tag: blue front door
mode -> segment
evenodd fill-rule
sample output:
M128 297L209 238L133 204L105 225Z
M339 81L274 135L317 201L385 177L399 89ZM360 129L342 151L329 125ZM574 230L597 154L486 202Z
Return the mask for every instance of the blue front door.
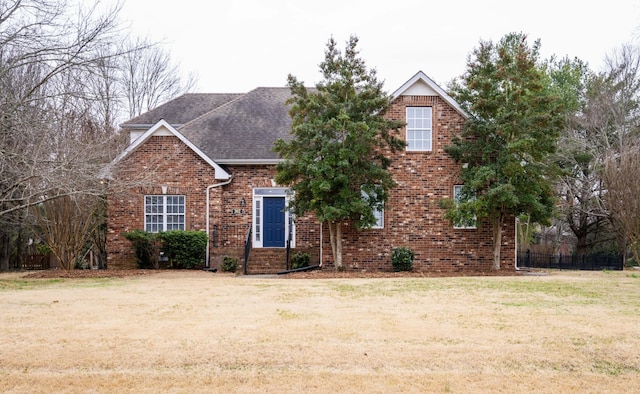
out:
M266 197L263 199L264 203L263 222L264 220L264 234L263 247L285 247L285 197Z

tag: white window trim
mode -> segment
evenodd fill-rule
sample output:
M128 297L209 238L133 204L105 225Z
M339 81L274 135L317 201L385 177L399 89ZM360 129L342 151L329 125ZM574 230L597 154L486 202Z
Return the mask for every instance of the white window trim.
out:
M157 232L163 232L168 231L167 228L168 223L167 216L174 215L183 215L183 225L181 230L186 230L186 199L185 195L174 195L152 194L149 195L144 195L144 209L143 207L144 216L143 220L144 222L143 226L145 231L147 231L147 215L161 215L163 218L162 229L158 230ZM183 203L183 211L185 211L180 214L172 213L167 213L167 197L182 197ZM163 213L147 213L147 197L161 197L162 201ZM151 232L155 232L157 231L149 231Z
M407 143L406 150L413 152L431 152L433 149L433 108L429 106L407 106L405 109L405 119L407 122L406 128L405 139ZM408 122L408 113L410 108L429 108L431 112L430 123L428 128L420 128L410 129ZM429 145L427 148L411 148L409 144L409 130L416 130L427 131L427 129L430 134Z
M383 207L380 211L380 209L374 209L373 212L374 217L377 219L376 224L371 227L371 229L383 229L384 227L384 222L385 210L383 205ZM361 190L362 197L364 198L368 198L368 194L363 190Z
M263 220L262 216L264 211L263 197L285 197L285 249L288 235L289 237L289 229L291 226L291 240L290 244L291 248L295 248L296 240L296 228L293 213L288 209L290 200L292 196L290 189L274 187L272 188L264 187L266 188L253 188L253 195L252 222L252 248L263 248ZM258 218L260 219L258 224Z
M458 202L457 201L457 195L461 192L463 185L454 185L453 190L453 195L454 201ZM453 225L454 229L477 229L477 225L470 226L462 226L455 224ZM477 224L477 219L474 215L474 222Z
M376 225L375 225L370 228L375 229L383 229L384 227L384 223L385 209L383 208L380 210L374 210L374 216L378 219Z

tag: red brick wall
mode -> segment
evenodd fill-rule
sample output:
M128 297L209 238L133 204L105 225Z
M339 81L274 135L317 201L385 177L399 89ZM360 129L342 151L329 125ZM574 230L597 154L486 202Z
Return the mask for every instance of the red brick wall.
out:
M166 195L185 195L185 230L206 231L205 214L206 186L215 183L214 169L174 136L154 136L119 164L115 173L118 181L111 184L112 193L108 196L107 220L107 260L108 268L136 268L136 263L131 244L120 234L136 229L144 229L144 196L151 194L163 194L163 185L167 188ZM135 186L125 188L121 185Z
M398 185L390 194L390 199L385 210L385 228L356 231L346 223L344 246L344 264L347 269L391 270L391 253L394 247L410 246L416 253L414 269L421 271L489 270L492 262L492 234L488 223L480 223L478 230L456 229L443 218L444 212L438 205L440 199L452 196L459 168L444 152L444 147L450 143L451 132L461 130L463 117L439 97L423 96L401 96L393 104L387 116L404 121L406 106L432 106L433 151L429 152L398 152L394 155L391 170ZM182 194L186 196L186 230L205 230L206 187L216 182L213 169L174 136L153 137L119 165L119 178L131 180L142 175L139 185L108 196L108 268L135 268L135 258L129 242L120 235L124 232L144 227L144 194L162 194L162 186L167 186L167 194ZM244 242L252 222L252 193L254 187L271 187L275 172L275 166L228 166L234 178L230 184L212 189L210 195L210 264L218 269L224 255L237 257L242 270ZM320 226L311 214L296 220L296 240L298 249L311 252L313 265L321 261L325 266L332 266L328 227L323 227L323 253L320 257ZM253 249L249 266L249 273L273 272L284 268L284 259L266 250ZM514 219L508 219L504 229L502 249L502 267L508 269L514 268ZM404 128L399 136L405 138Z
M389 201L385 208L384 228L356 231L347 225L344 240L343 261L346 269L389 270L391 266L391 253L394 247L407 246L415 251L414 269L421 271L489 270L492 263L492 232L488 223L480 223L477 229L456 229L443 218L444 210L439 207L439 199L452 197L454 184L460 184L457 175L460 167L444 152L444 147L449 144L452 133L460 131L463 123L463 117L438 96L401 96L396 99L387 116L404 122L407 106L432 106L432 133L433 143L431 152L399 152L394 155L391 170L397 185L391 192ZM501 253L502 268L513 269L515 248L514 235L515 220L511 218L505 223ZM325 264L332 265L331 249L328 242L328 229L325 225L325 243L323 257ZM402 129L399 137L404 139L406 130Z
M275 174L275 166L242 166L236 165L227 167L233 176L233 181L228 185L223 187L221 205L217 200L212 200L212 224L218 225L218 239L214 240L212 234L211 257L211 266L218 268L225 255L233 256L238 258L239 263L243 263L244 256L244 242L247 237L248 231L252 223L253 201L253 189L261 187L272 187ZM296 219L296 249L311 252L319 250L319 224L309 216ZM251 252L249 271L254 273L279 271L285 268L285 260L276 252L268 252L255 249ZM257 267L265 268L260 272ZM272 258L280 262L271 262ZM244 198L244 205L240 204Z
M108 198L108 230L107 237L108 267L114 269L127 269L136 268L136 260L130 242L121 235L125 232L144 228L144 196L150 194L162 194L162 186L167 186L167 195L176 194L185 195L186 211L185 229L206 231L206 186L221 182L214 179L214 170L176 137L159 136L152 137L118 166L116 174L120 184L137 184L138 186L121 191L113 189ZM210 189L210 266L218 269L224 256L228 255L238 258L239 265L243 264L244 242L252 222L252 196L254 187L271 187L275 172L275 166L229 166L229 170L234 178L230 184ZM307 216L297 219L297 249L310 252L314 257L312 261L318 261L319 239L319 224ZM257 249L252 252L253 272L258 273L261 266L264 272L276 272L285 268L284 258L277 265L270 263L273 253L264 253Z

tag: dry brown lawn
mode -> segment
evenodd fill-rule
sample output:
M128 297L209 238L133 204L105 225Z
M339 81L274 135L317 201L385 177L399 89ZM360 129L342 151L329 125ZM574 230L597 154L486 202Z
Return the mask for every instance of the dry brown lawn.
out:
M451 278L381 278L295 279L280 277L246 277L196 271L179 271L120 278L27 279L21 274L0 273L0 392L19 393L203 392L266 393L407 393L531 392L564 393L640 392L640 272L554 272L544 276L459 277Z

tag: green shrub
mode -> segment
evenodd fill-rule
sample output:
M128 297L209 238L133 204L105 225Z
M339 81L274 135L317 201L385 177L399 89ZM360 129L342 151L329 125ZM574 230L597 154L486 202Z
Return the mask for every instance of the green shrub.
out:
M132 231L124 233L121 235L131 242L134 249L137 261L137 267L141 269L145 269L157 267L157 262L155 258L158 250L156 234L136 229Z
M36 249L38 253L44 255L52 253L52 251L48 244L44 243L36 243Z
M80 259L75 263L74 269L79 270L91 269L90 268L89 263Z
M311 257L309 253L303 252L297 252L291 256L291 269L295 269L307 267L311 264L310 263Z
M169 258L174 268L179 268L192 269L199 265L204 264L207 244L207 233L199 231L172 230L158 234L162 242L162 249Z
M392 264L394 272L405 271L411 271L413 267L414 254L413 250L407 247L398 247L393 249L392 256Z
M138 268L142 269L159 268L158 259L161 249L171 262L172 266L176 268L185 268L190 269L204 263L204 257L206 253L207 237L206 233L201 231L192 231L174 230L162 233L152 233L139 230L135 230L121 234L131 242L135 252Z
M637 267L638 265L638 263L633 259L635 258L631 257L626 260L626 266L629 267Z
M238 259L234 257L227 256L223 256L223 261L221 265L221 270L224 272L235 272L237 269L238 263Z

